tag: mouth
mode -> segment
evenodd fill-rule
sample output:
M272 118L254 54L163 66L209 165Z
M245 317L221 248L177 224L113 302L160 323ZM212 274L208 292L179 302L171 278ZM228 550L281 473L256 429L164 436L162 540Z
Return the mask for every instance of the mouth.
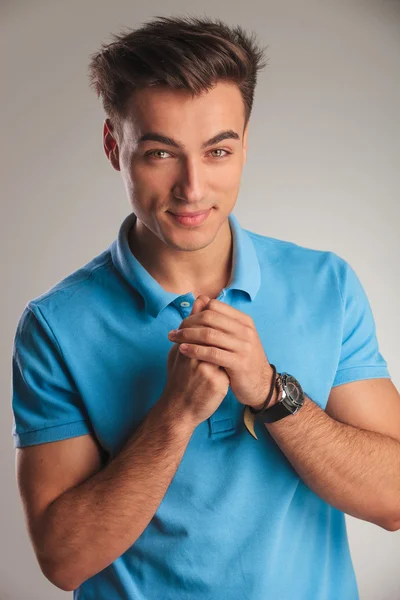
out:
M212 209L211 208L206 211L187 213L176 214L169 211L167 211L174 219L174 220L183 225L190 226L196 226L201 224L206 221Z

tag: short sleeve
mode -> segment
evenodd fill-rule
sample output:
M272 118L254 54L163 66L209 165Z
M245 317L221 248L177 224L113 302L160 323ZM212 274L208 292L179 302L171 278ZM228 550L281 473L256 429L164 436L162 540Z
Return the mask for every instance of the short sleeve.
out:
M92 431L85 408L64 362L59 344L39 307L28 304L19 320L14 340L12 360L12 386L13 436L15 448L55 441L82 435Z
M339 362L332 387L357 380L377 378L391 378L387 367L387 363L380 352L376 331L375 321L367 295L355 271L344 259L340 259L341 263L340 276L340 284L343 306L343 316L342 339Z

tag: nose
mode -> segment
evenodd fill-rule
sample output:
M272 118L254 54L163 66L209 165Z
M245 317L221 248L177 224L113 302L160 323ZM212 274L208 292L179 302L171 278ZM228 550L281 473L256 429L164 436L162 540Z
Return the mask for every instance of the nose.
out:
M177 180L172 190L174 196L181 199L194 204L200 207L205 191L205 179L203 169L200 160L186 158L188 159L183 163Z

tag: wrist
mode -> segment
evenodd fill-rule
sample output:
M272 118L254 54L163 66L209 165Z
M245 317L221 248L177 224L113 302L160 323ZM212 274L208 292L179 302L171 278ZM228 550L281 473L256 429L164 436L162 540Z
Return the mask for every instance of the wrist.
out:
M189 411L182 409L182 403L178 397L172 397L162 394L156 404L153 408L162 416L164 426L172 431L174 435L178 435L182 434L191 436L195 429L198 423L195 423Z
M275 387L273 395L269 404L268 403L268 408L273 406L273 405L277 404L281 397L281 389L279 385L278 381L275 382Z
M273 395L270 402L269 403L267 408L269 408L278 403L279 400L281 396L281 388L279 384L278 378L278 374L275 383Z
M276 404L279 400L281 395L281 388L278 381L278 373L276 373L275 379L275 383L273 393L270 401L268 404L267 408L269 408ZM272 380L270 375L269 380L262 393L260 400L256 405L252 405L252 408L257 411L261 409L265 403L268 395L270 391Z

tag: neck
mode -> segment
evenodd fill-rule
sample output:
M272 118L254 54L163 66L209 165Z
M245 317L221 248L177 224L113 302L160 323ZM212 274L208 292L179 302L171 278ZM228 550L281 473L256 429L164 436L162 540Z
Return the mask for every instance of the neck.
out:
M179 294L192 292L195 297L203 293L211 298L217 297L222 289L228 285L231 276L233 247L231 229L227 218L212 242L207 246L196 251L180 251L169 247L164 243L139 221L137 219L129 234L129 244L131 251L136 258L149 273L166 291Z

